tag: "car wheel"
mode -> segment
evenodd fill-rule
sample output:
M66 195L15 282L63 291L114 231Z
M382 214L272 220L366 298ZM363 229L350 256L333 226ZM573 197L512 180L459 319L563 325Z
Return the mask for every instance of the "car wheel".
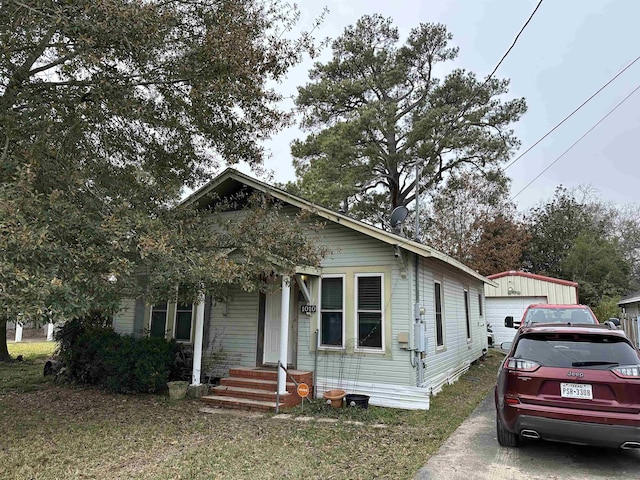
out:
M496 424L497 438L500 445L506 447L518 447L520 442L520 438L518 434L513 433L506 429L506 428L501 421L498 413L496 413Z

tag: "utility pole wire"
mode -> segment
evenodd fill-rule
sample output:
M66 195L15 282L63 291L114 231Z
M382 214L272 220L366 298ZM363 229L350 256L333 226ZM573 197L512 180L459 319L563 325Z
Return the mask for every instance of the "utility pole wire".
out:
M503 56L490 74L485 81L485 84L496 72L502 63L504 61L516 44L520 36L528 25L539 8L543 0L540 0L531 14L516 36L512 44Z
M506 58L515 46L520 36L531 21L544 0L539 0L539 1L535 8L521 28L508 49L491 72L485 79L481 86L466 103L463 109L457 116L456 120L448 126L441 138L444 140L449 134L455 125L457 125L457 120L461 119L467 112L471 105L478 95L479 91L486 85L496 72ZM416 241L419 241L419 206L420 197L420 162L416 160L415 186L416 192L415 196L416 208L416 216L415 237Z
M589 102L594 98L603 90L640 59L640 55L634 59L634 60L621 70L613 77L588 98L584 101L575 109L543 136L518 156L502 169L503 172L512 166L531 150L535 147L563 124Z
M640 90L640 85L639 85L632 91L614 107L595 124L550 164L541 172L534 178L523 188L517 193L511 197L511 202L517 197L524 191L555 164L566 154L571 150L583 139L587 136L608 117L625 102L637 91Z

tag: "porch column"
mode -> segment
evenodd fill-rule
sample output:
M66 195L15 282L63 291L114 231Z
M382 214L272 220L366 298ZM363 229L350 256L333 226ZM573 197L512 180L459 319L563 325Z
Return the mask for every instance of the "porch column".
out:
M15 336L15 342L21 342L23 337L23 325L20 321L16 321L15 327L16 325Z
M54 326L53 322L48 322L46 326L46 335L47 341L53 341Z
M279 356L280 364L286 368L288 360L288 343L289 321L290 289L290 277L286 276L282 277L281 313L280 336L280 341ZM278 370L278 393L282 394L286 393L286 372L280 368Z
M195 327L194 338L193 355L192 378L192 385L196 386L200 385L201 374L202 352L204 321L204 295L202 292L198 298L198 302L195 307Z

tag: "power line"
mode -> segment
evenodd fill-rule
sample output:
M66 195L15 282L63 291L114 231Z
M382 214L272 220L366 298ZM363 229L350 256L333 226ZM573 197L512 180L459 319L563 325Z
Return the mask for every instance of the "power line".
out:
M539 139L526 150L502 169L503 172L512 166L531 150L545 139L563 124L577 112L600 93L603 90L640 59L640 55L634 59L634 60L621 70L613 77L603 85L600 88L557 124L549 131Z
M539 1L535 8L514 39L511 45L491 72L486 78L479 89L478 89L467 103L457 118L462 118L466 113L475 99L476 99L480 91L489 81L509 54L516 44L519 38L541 5L543 0L539 0ZM442 137L445 138L450 132L454 125L453 122Z
M640 85L639 85L632 91L614 107L595 124L550 164L541 172L534 178L523 188L517 193L511 197L511 202L517 197L547 171L555 164L566 154L571 150L583 139L587 136L608 117L637 91L640 90Z
M539 8L543 0L540 0L531 14L516 36L513 42L491 73L485 81L485 83L493 76L502 63L504 61L516 44L520 36L528 25Z
M518 40L528 25L531 21L544 0L540 0L526 21L520 29L510 46L491 72L485 79L480 88L476 90L469 100L466 103L456 118L446 129L444 133L441 137L443 141L445 140L453 128L457 125L457 121L463 117L477 98L482 88L486 85L515 46ZM419 205L420 174L419 169L419 162L416 162L416 177L415 181L416 195L416 205ZM416 236L418 231L417 223L418 221L418 216L416 213Z

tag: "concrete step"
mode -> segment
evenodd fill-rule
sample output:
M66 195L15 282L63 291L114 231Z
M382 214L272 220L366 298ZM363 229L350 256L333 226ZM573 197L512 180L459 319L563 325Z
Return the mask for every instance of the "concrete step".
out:
M253 400L244 398L230 397L216 395L214 396L205 396L201 397L201 400L208 405L224 408L266 412L275 411L276 406L275 401L271 402L267 401ZM285 407L285 403L281 402L280 407Z
M277 381L277 370L270 368L233 367L229 371L229 377L252 378L257 379ZM303 382L309 384L311 384L313 380L313 374L309 371L289 370L288 382L292 378L299 383Z
M271 391L261 390L263 389L245 388L232 386L220 385L221 386L214 387L211 392L213 396L217 395L229 397L243 398L255 400L274 402L276 401L276 394L275 390ZM281 394L281 402L286 402L285 398L292 395L291 393Z
M277 380L266 380L258 378L230 377L225 377L220 379L220 385L232 387L249 388L274 392L277 390ZM296 390L296 385L291 382L287 382L286 387L290 393L294 393Z

